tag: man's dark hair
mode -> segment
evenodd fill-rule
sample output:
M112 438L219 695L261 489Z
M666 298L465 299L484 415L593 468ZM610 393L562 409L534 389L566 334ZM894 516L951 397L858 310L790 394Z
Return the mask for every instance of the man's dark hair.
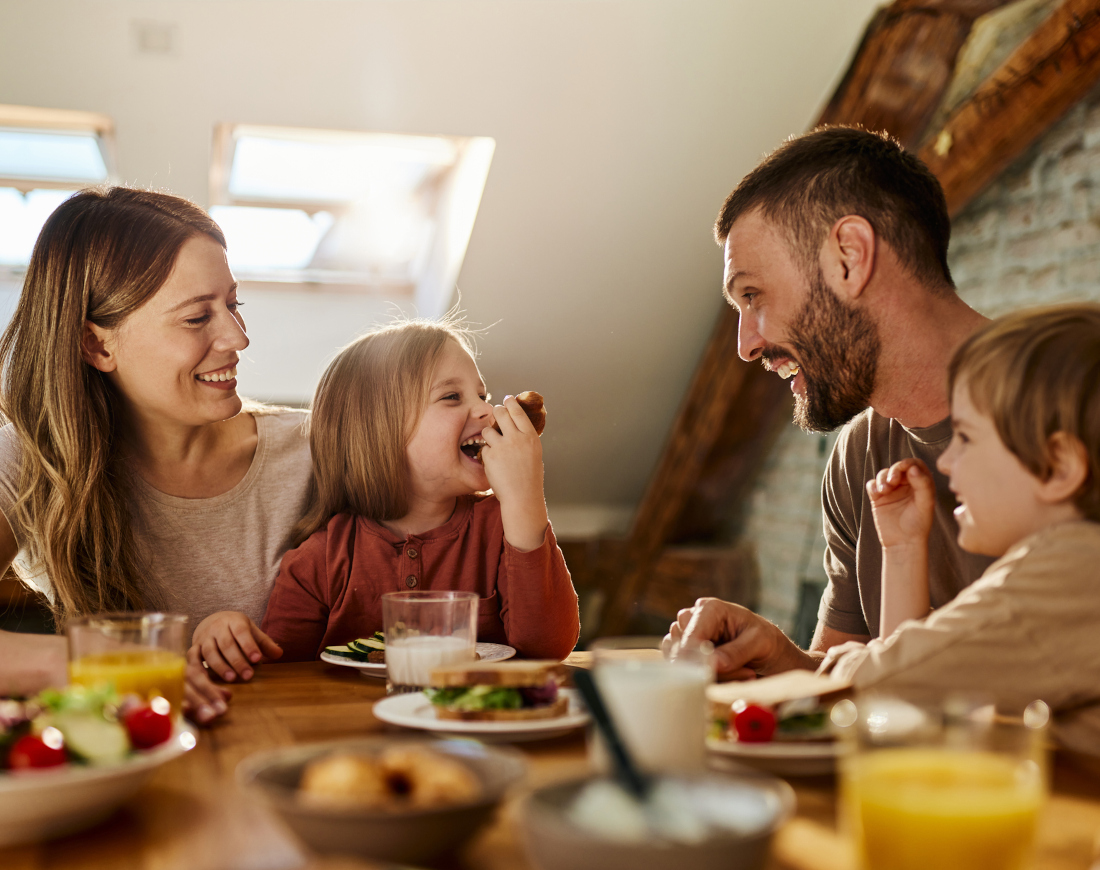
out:
M941 185L925 164L886 133L873 133L857 127L823 127L785 142L744 178L726 200L714 225L715 239L723 245L737 219L757 209L787 234L807 275L816 270L821 247L834 222L846 215L859 215L869 221L878 237L890 245L903 265L917 279L931 288L954 287L947 261L951 222Z

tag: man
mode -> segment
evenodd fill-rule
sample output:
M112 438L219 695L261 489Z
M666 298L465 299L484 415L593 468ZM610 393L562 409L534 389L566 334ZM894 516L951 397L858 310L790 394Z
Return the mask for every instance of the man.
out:
M951 438L945 370L954 350L987 320L957 297L946 259L951 226L941 186L924 164L886 136L855 129L835 127L816 130L785 143L742 180L723 205L715 226L716 240L725 247L724 295L739 312L739 356L746 361L757 360L790 381L795 398L795 422L808 431L826 432L845 425L832 453L822 486L828 586L821 602L817 629L809 652L801 650L773 624L737 605L706 598L679 613L665 644L681 639L714 640L720 677L743 678L817 666L827 649L848 641L867 641L879 634L881 551L864 485L876 472L907 456L921 458L930 469ZM955 501L942 474L934 472L937 504L929 549L931 606L939 608L979 576L991 560L962 552L956 544Z

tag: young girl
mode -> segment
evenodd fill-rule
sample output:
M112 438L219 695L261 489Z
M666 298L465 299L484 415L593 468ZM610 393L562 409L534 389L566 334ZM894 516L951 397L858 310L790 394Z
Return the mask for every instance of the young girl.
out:
M478 640L512 645L522 656L562 659L571 651L579 635L578 600L546 514L540 440L515 398L505 397L504 405L493 408L472 354L470 333L453 322L414 320L372 331L342 350L323 376L314 400L310 439L314 474L313 505L297 531L301 546L285 555L261 628L283 648L282 661L314 660L327 645L341 644L383 628L381 598L384 592L441 589L478 592Z
M883 549L883 615L897 622L909 617L887 637L865 644L848 643L830 650L821 668L864 688L971 692L993 698L1005 712L1017 712L1036 698L1046 701L1055 712L1054 735L1070 748L1095 754L1100 746L1100 558L1100 305L1071 305L1015 313L992 323L961 346L950 366L953 439L938 461L957 497L958 543L967 550L1000 558L980 578L949 603L928 616L927 543L932 516L932 482L926 469L913 459L897 463L867 484Z

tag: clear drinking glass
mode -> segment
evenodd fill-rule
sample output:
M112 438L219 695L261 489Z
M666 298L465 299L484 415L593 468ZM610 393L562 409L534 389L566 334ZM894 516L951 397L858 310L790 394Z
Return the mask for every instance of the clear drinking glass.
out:
M180 716L184 694L185 653L189 638L187 617L182 614L147 612L143 613L108 613L70 619L66 626L69 655L69 679L72 684L95 688L112 685L119 695L136 694L148 703L159 696L169 702L173 718Z
M1050 713L1042 701L1030 705L1021 719L997 716L992 706L979 706L962 700L934 704L884 696L872 696L855 701L842 701L833 707L832 718L847 749L841 760L841 822L851 835L861 870L1023 870L1030 865L1037 823L1047 790L1046 730Z
M705 767L707 720L706 688L714 680L713 647L710 643L674 650L669 660L661 654L659 637L616 637L597 640L591 645L595 682L624 741L639 767L652 772L681 773L701 770ZM590 761L597 770L605 771L611 768L607 750L598 734L593 731L590 743Z
M429 684L431 670L446 664L472 661L476 658L477 594L472 592L448 591L415 591L383 594L382 599L387 675L387 690L389 694L419 691Z

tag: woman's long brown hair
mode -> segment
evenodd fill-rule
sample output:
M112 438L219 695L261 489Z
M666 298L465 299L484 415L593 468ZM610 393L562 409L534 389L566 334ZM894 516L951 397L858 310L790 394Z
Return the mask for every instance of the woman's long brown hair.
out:
M22 454L13 524L23 528L34 571L44 571L52 584L54 615L60 625L67 616L103 611L145 609L162 604L159 594L149 586L131 529L131 472L119 461L116 399L104 374L82 361L81 344L86 320L106 329L116 329L126 317L150 299L169 277L181 247L191 236L206 235L225 247L224 235L210 217L191 202L162 193L114 187L81 191L65 202L47 219L33 251L16 311L0 342L0 410L13 425Z

